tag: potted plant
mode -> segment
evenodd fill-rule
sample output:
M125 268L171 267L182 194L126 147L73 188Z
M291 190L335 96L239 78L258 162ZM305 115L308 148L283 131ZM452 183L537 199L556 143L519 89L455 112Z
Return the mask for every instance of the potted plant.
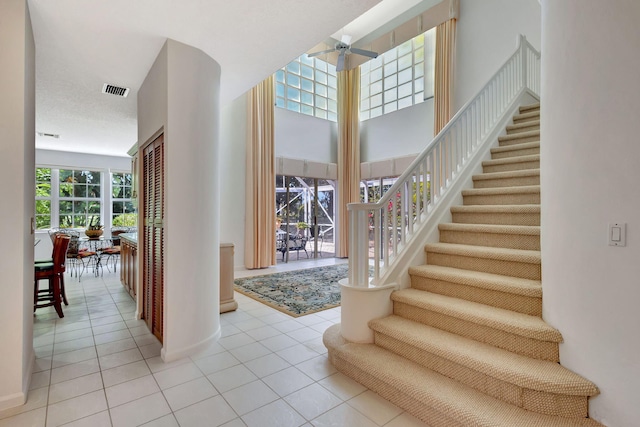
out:
M305 236L306 236L306 231L309 227L309 224L303 221L301 221L297 223L297 228L300 235Z
M103 235L103 227L99 222L99 218L95 219L97 218L95 216L91 216L91 218L86 230L85 229L85 234L91 239L96 239Z

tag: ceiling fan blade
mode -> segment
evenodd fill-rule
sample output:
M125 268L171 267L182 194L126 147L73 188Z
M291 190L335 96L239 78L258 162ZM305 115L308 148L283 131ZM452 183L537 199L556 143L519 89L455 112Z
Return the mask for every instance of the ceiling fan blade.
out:
M307 54L308 57L314 57L326 54L331 53L335 51L335 49L327 49L329 50L320 51Z
M336 70L338 72L343 70L344 69L345 55L345 51L342 51L338 57L337 61Z
M378 55L378 53L371 51L351 47L350 49L351 53L353 53L365 56L372 58L376 58Z
M347 45L350 45L352 38L352 36L345 34L343 34L341 38L341 42Z

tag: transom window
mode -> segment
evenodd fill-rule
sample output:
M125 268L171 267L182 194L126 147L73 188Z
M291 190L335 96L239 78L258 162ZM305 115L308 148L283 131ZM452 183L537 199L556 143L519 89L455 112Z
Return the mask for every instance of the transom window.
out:
M362 121L420 103L433 96L433 75L435 48L435 28L434 28L396 47L361 65L361 100L360 117Z
M292 111L333 121L337 121L337 80L335 66L317 58L310 58L304 54L275 73L276 87L276 106Z

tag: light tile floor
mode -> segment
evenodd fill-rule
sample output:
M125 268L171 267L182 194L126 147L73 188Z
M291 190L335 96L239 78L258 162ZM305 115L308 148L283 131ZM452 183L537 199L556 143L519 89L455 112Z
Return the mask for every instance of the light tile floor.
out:
M340 307L297 318L291 317L240 294L235 295L239 310L221 315L222 338L200 354L166 364L159 358L161 345L149 332L143 320L134 319L135 305L120 283L118 274L105 272L103 277L66 278L69 306L64 307L65 318L59 319L52 309L39 309L34 319L34 345L36 356L28 400L24 406L0 412L0 427L81 426L167 426L285 427L289 426L418 427L426 425L366 388L336 371L328 362L321 335L327 327L340 321ZM282 265L265 270L236 272L236 278L339 262L332 259Z

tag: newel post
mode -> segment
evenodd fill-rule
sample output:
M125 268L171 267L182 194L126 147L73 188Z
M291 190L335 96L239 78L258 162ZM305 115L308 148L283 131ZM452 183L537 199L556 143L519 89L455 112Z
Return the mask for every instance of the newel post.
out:
M367 215L369 210L362 205L356 204L348 204L349 224L349 277L339 281L341 288L341 335L350 342L373 343L373 331L367 326L370 320L387 316L392 312L391 292L395 289L396 285L375 286L370 284L369 271L369 224Z
M522 88L527 88L527 58L526 46L527 42L526 43L526 38L523 34L519 34L519 48L521 57L522 79Z

